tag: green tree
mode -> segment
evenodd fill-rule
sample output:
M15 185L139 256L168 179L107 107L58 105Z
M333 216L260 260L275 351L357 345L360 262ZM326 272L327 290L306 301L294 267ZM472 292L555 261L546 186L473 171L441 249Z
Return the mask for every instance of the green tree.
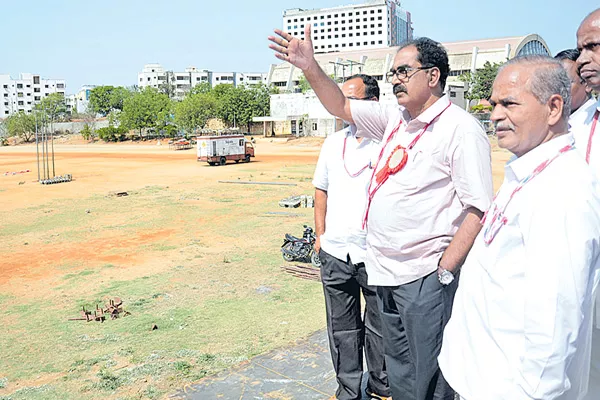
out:
M21 138L26 142L31 141L35 134L36 124L35 118L34 114L28 114L23 111L20 111L11 115L5 120L5 128L7 132L8 136L16 136Z
M299 77L299 82L297 86L301 93L305 93L311 90L312 90L312 88L304 75L305 74L301 74L300 79Z
M88 109L93 112L105 116L114 110L123 110L125 100L130 97L132 92L123 87L105 86L99 86L91 90L90 95Z
M52 123L67 114L67 110L64 95L57 93L53 93L41 99L40 103L36 104L35 109L40 112L46 117L48 121Z
M459 78L459 80L468 83L469 88L465 95L468 100L488 100L491 96L492 86L497 74L499 67L503 64L499 63L492 64L487 60L482 69L480 69L473 73L469 71L463 74Z
M212 91L211 84L207 82L203 82L191 88L190 93L189 91L188 95L200 94L200 93L204 94L209 93Z
M203 128L209 119L214 117L217 115L218 103L214 96L210 93L197 93L186 96L182 101L175 104L175 123L188 134L193 132L197 129Z
M142 136L142 130L159 126L162 122L160 118L164 118L165 114L170 110L171 102L168 96L151 87L147 87L139 92L133 94L124 100L123 109L119 116L120 121L122 125L130 129L135 129L139 131L140 137Z

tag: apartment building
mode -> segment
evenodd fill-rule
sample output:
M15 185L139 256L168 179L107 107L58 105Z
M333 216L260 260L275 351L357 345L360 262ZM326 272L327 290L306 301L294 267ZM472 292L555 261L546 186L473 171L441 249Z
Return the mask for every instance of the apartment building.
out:
M64 97L66 90L66 85L65 80L59 79L45 79L36 74L25 73L21 73L18 79L13 79L9 74L0 74L0 118L5 118L14 113L21 111L31 113L34 108L35 104L39 103L41 99L53 93L61 93Z
M363 4L306 10L298 8L284 10L282 29L295 36L303 38L306 25L311 25L312 38L315 53L322 53L388 47L397 46L413 37L413 31L410 13L402 9L399 0L373 0Z

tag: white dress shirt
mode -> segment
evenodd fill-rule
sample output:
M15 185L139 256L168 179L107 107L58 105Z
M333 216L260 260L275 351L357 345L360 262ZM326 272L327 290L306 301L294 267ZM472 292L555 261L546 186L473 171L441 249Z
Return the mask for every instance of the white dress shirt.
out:
M327 191L327 207L325 219L325 232L320 238L321 248L328 253L338 259L346 262L348 254L354 264L365 262L366 240L366 232L362 228L362 222L367 196L367 188L372 172L372 166L376 160L379 153L379 146L376 141L366 138L359 143L355 136L356 126L351 126L329 136L323 144L314 175L313 184L317 189ZM344 141L346 141L345 158L343 153ZM364 169L357 177L350 176L355 174Z
M480 123L465 111L451 103L446 94L416 118L412 120L406 111L398 107L386 107L374 102L351 101L352 118L358 129L358 135L374 137L385 144L393 129L402 121L400 128L386 147L378 167L378 171L385 165L393 149L400 144L406 148L426 126L430 124L423 136L408 153L408 161L404 168L388 179L374 195L369 212L367 224L367 262L368 284L380 286L397 286L417 280L436 270L439 259L466 216L466 209L470 207L485 211L490 203L493 190L492 181L490 144Z
M575 141L576 147L585 159L594 115L597 110L600 110L600 101L595 100L593 97L585 103L574 113L570 116L569 120L570 130L573 134ZM590 154L590 166L594 172L600 176L600 120L596 127Z
M589 375L593 296L600 265L600 187L585 162L574 149L561 155L516 193L503 213L507 220L489 245L484 242L484 231L493 220L489 214L463 266L450 320L445 329L439 363L446 381L466 400L581 399L586 392ZM505 178L494 202L502 209L521 180L529 176L536 167L573 141L572 135L564 135L548 141L505 166Z

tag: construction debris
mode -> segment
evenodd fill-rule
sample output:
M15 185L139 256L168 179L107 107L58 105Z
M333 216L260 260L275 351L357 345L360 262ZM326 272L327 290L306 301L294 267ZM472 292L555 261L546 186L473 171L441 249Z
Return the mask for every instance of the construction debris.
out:
M26 170L24 170L12 172L8 171L4 173L4 176L10 175L14 175L26 173L30 172L30 170L28 169Z
M81 314L83 316L76 318L69 318L69 321L81 320L85 320L87 322L93 321L104 322L107 316L114 320L122 316L126 316L131 314L124 310L122 306L122 300L116 296L114 299L110 299L108 304L105 305L105 309L96 305L96 309L93 311L86 310L85 305L82 309Z
M286 272L296 277L309 280L317 281L321 281L320 269L312 266L312 265L303 266L299 265L285 265L280 267Z
M40 180L39 182L44 185L60 183L67 182L71 182L72 180L72 175L70 174L66 174L61 176L56 176L52 178Z
M292 208L302 207L305 208L314 208L314 200L313 196L309 195L294 195L279 201L279 207Z
M245 184L266 185L273 185L292 186L296 186L298 185L294 183L274 182L268 182L248 181L241 181L223 180L219 180L218 183L224 183L241 184Z

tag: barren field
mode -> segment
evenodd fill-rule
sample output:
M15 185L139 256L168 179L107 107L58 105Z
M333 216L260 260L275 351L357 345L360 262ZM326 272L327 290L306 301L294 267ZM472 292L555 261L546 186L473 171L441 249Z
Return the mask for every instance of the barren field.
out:
M72 173L74 182L45 186L36 183L35 146L0 147L0 273L0 399L128 399L159 398L179 387L276 347L286 345L326 326L320 284L291 277L280 270L282 261L279 249L285 232L301 235L303 223L312 224L312 209L282 209L276 202L292 194L312 194L312 175L322 139L289 140L259 138L253 162L214 167L195 161L195 150L173 151L153 143L115 144L56 143L56 174ZM72 321L84 306L92 309L120 296L130 316L103 322ZM494 184L499 187L509 154L494 147ZM270 181L294 184L298 186L241 185L221 183L217 180ZM28 169L32 172L13 175L4 173ZM127 192L127 196L114 196L118 192Z

